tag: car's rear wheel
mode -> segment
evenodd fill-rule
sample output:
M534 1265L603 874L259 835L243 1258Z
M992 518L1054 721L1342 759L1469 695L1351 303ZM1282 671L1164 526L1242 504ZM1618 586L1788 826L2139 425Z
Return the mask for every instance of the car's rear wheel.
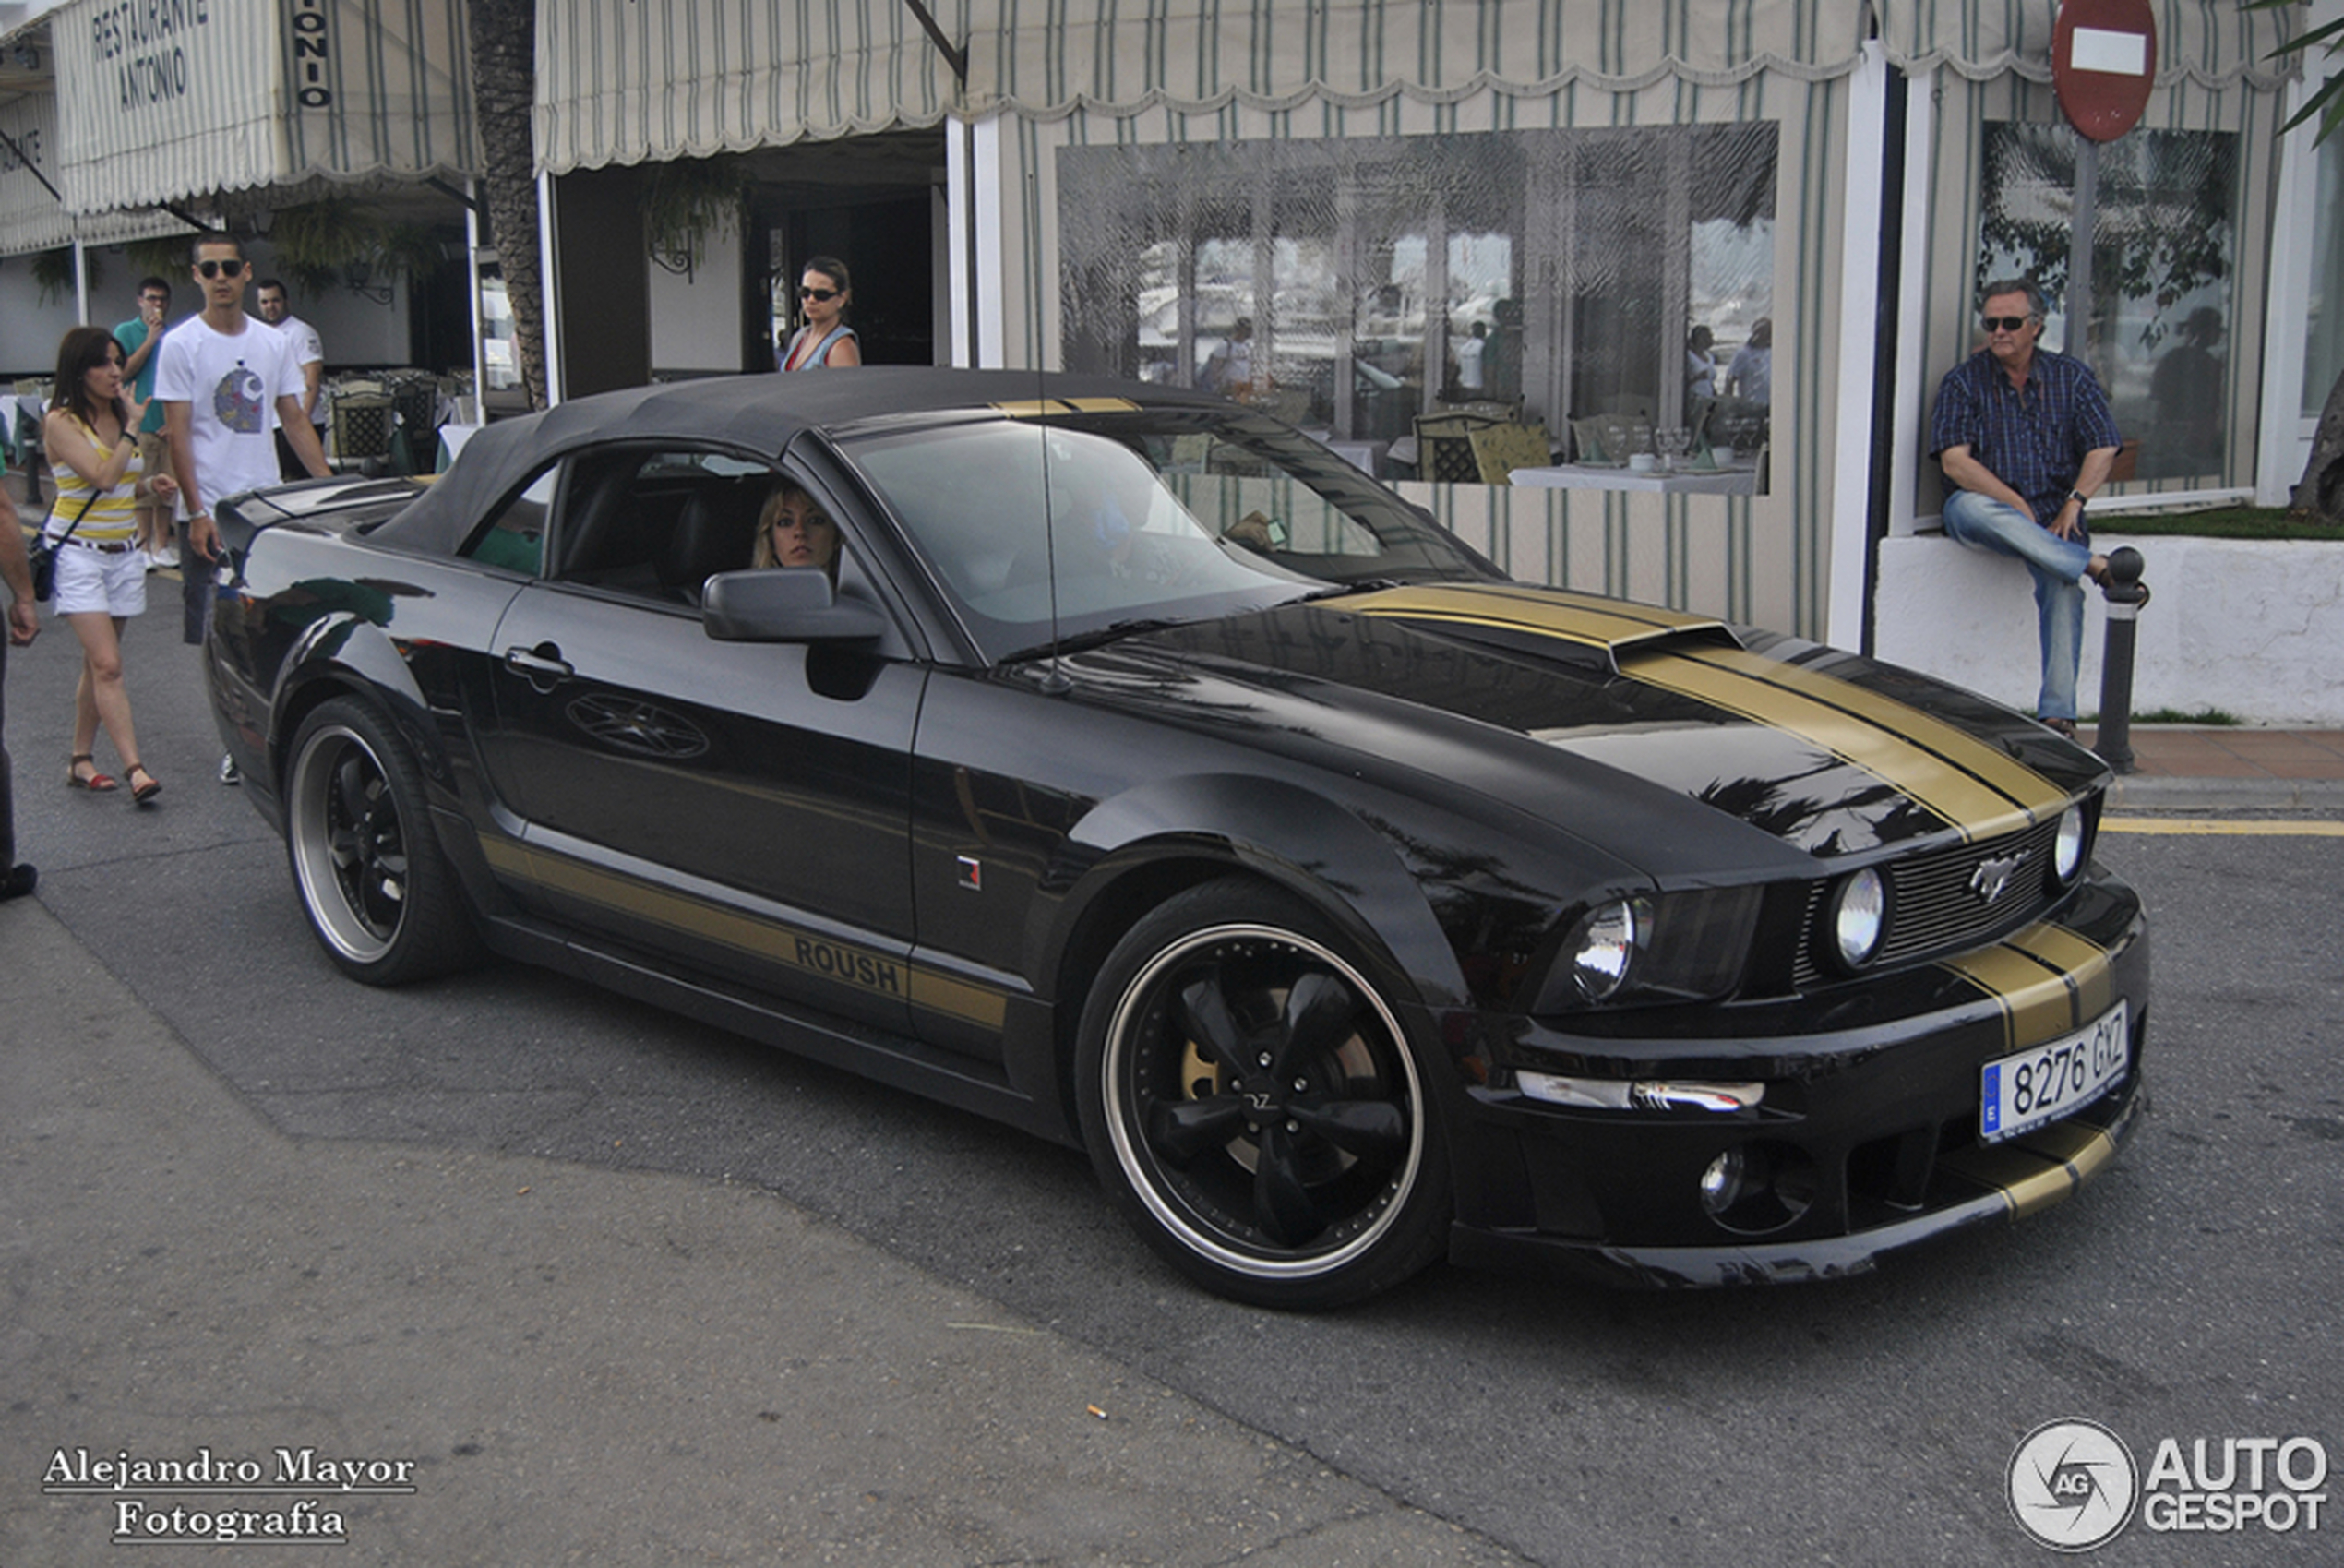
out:
M343 696L320 704L301 724L292 748L286 791L288 855L299 895L313 929L334 962L347 973L372 985L397 985L448 972L473 956L476 939L459 889L430 825L425 795L416 765L377 710L361 700Z
M1230 1298L1277 1308L1325 1308L1362 1299L1402 1282L1442 1252L1450 1210L1450 1181L1440 1120L1428 1091L1426 1062L1388 993L1321 917L1290 894L1232 879L1188 891L1138 923L1109 954L1084 1010L1076 1089L1086 1140L1103 1181L1152 1246L1196 1282Z

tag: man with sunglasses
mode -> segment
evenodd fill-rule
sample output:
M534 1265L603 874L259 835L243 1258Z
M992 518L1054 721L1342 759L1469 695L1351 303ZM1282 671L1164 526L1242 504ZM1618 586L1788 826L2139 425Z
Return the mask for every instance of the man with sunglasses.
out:
M2041 291L2031 280L1993 281L1984 288L1980 317L1986 345L1944 376L1934 412L1930 444L1949 485L1943 512L1946 533L1961 543L2016 557L2026 563L2034 580L2041 664L2038 717L2065 736L2074 736L2084 613L2083 581L2103 581L2107 558L2090 551L2086 506L2108 480L2121 442L2104 391L2084 361L2038 347L2047 308Z
M195 242L193 276L205 302L201 313L174 328L163 342L155 389L165 409L165 427L185 514L181 541L185 641L203 642L214 594L211 567L220 547L210 508L220 498L281 483L270 407L308 473L322 477L331 473L316 430L301 404L305 381L293 344L282 334L245 315L244 298L252 275L236 239L208 233Z

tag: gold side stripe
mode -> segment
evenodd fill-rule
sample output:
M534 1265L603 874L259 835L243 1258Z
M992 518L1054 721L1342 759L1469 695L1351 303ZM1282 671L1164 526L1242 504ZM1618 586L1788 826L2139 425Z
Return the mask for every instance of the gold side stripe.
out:
M1418 587L1388 590L1343 603L1342 608L1366 616L1465 624L1549 636L1585 646L1615 648L1683 630L1716 626L1715 621L1662 611L1626 610L1611 602L1572 595L1529 594L1490 588Z
M1680 693L1799 736L1901 790L1955 828L1967 841L1975 842L2018 831L2035 822L2035 815L1936 753L1882 724L1775 682L1676 652L1652 652L1621 659L1622 673L1644 683Z
M1940 756L1955 767L1980 780L2040 821L2056 815L2067 803L2067 795L2048 779L1999 748L1926 712L1822 671L1735 649L1683 649L1683 656L1747 675L1755 680L1794 690L1849 712Z
M538 885L872 995L899 998L925 1010L998 1030L1005 1022L1007 998L996 990L913 964L888 954L834 940L783 923L747 916L539 849L484 838L481 847L493 867Z
M915 1006L935 1012L961 1019L994 1029L1000 1029L1005 1023L1007 999L999 991L914 965L911 969L911 999Z
M1130 400L1108 397L1070 399L1041 399L992 404L996 412L1011 418L1041 418L1077 413L1118 413L1137 411L1139 405Z

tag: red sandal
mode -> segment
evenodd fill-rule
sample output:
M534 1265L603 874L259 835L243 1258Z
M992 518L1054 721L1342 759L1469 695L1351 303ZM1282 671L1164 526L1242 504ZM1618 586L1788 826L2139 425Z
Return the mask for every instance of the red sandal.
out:
M69 761L67 787L101 793L115 791L119 784L113 777L96 770L92 755L88 753L73 754ZM82 763L91 763L92 773L85 778L77 772Z

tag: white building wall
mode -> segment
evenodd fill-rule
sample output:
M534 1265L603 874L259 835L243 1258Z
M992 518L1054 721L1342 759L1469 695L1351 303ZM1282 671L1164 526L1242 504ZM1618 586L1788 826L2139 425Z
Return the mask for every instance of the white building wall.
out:
M2107 532L2094 534L2094 547L2106 552L2128 544L2142 551L2154 597L2137 617L2132 711L2197 714L2213 708L2255 724L2344 726L2344 687L2333 676L2344 657L2344 544L2243 542L2195 537L2129 538ZM1881 544L1876 646L1879 657L1968 687L2022 712L2033 712L2039 674L2036 616L2028 574L2020 563L1936 536L1890 538ZM2088 717L2099 712L2106 620L2102 597L2088 590L2078 708Z
M44 304L32 274L32 256L0 258L0 371L11 379L36 377L45 378L53 373L58 343L65 331L77 323L74 298L69 293ZM101 298L117 282L117 268L102 269L99 284ZM137 281L120 281L126 292Z
M709 237L703 257L688 278L655 263L649 269L648 299L651 363L654 375L738 373L743 370L740 322L744 257L742 235L737 227L729 235Z

